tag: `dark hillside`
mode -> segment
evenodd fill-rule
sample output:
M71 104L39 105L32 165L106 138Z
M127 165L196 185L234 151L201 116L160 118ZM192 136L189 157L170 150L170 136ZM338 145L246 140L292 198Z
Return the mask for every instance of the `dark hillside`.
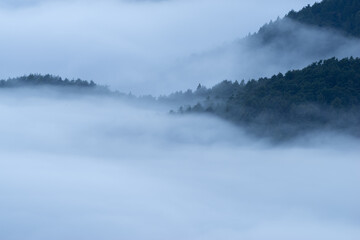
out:
M291 19L305 24L312 25L324 28L328 28L335 29L349 35L360 37L360 0L323 0L322 2L316 3L312 6L308 5L298 12L292 11L286 16Z
M210 89L199 89L193 94L202 96L204 100L192 107L183 107L183 112L209 112L236 123L244 125L259 133L282 138L294 136L303 131L312 130L320 128L341 129L352 129L352 133L360 137L360 58L348 58L340 60L333 58L328 60L317 62L301 70L288 71L285 75L281 74L275 75L270 78L262 78L244 83L225 81Z
M13 78L6 80L0 80L0 88L22 87L29 86L27 87L34 86L57 86L78 87L83 87L94 88L98 86L92 81L87 81L78 79L76 80L63 79L60 77L51 75L29 74L31 75L14 78Z
M82 94L114 94L108 88L107 86L97 85L92 81L88 81L79 79L73 80L75 79L70 80L66 78L64 79L58 76L48 75L34 74L30 74L30 75L13 78L10 78L6 80L0 80L0 90L7 90L6 92L12 92L8 90L25 90L29 93L32 92L38 92L41 90L53 90L59 93Z

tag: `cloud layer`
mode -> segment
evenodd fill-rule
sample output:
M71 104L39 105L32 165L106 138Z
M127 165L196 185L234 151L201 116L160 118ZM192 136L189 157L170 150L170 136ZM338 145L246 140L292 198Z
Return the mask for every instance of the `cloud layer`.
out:
M357 239L360 234L358 224L360 193L356 191L359 180L358 141L331 134L318 135L289 146L273 146L257 141L243 134L241 130L219 120L202 116L187 116L181 117L164 114L162 109L136 106L109 99L77 98L37 97L24 92L11 96L1 96L0 110L2 114L0 129L0 192L0 239L131 239L238 239L253 240L272 239L276 240L299 239Z

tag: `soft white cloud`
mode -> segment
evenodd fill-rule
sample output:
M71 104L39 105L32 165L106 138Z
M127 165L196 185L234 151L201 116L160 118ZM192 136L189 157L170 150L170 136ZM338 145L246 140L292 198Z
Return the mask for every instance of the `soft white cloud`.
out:
M310 239L357 239L360 235L358 224L360 193L356 191L359 180L359 158L358 141L337 135L323 134L300 143L283 146L273 146L251 139L238 128L222 121L205 116L168 116L161 107L153 108L129 105L117 100L84 97L80 98L54 95L39 97L22 92L7 96L2 91L0 99L1 124L0 153L0 239L134 239L259 239Z

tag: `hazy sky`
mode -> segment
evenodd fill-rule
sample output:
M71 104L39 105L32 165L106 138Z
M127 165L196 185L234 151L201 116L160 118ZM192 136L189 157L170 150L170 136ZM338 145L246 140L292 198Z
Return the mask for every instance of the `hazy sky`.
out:
M5 78L31 73L49 73L71 78L93 79L97 82L107 84L124 91L165 93L178 87L185 88L195 87L198 82L195 74L183 76L170 68L175 68L178 61L193 54L211 50L256 31L265 23L278 16L282 17L291 9L297 10L309 3L313 4L314 0L278 0L274 1L260 0L245 1L231 0L184 0L162 1L81 1L19 0L1 1L0 8L0 50L2 54L0 77ZM166 81L173 78L172 82ZM180 84L183 80L187 83ZM225 72L223 78L227 77Z

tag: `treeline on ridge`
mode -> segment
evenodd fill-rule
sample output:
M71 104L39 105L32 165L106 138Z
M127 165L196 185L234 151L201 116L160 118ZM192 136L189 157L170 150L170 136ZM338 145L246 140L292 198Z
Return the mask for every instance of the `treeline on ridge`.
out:
M323 0L322 2L316 3L312 6L308 5L298 12L292 11L288 13L287 17L293 20L306 24L321 27L335 29L349 35L360 37L360 0Z
M92 88L99 87L92 81L88 81L79 79L75 80L63 79L60 77L47 74L48 75L33 74L29 75L15 78L11 78L6 80L0 80L0 88L14 87L33 86L61 86L84 87L88 87Z
M296 134L302 129L304 130L324 126L343 128L356 125L360 127L360 59L351 57L340 60L334 58L314 63L301 70L292 70L284 74L280 73L269 78L262 78L255 80L237 82L225 81L209 89L199 85L196 91L192 92L193 98L202 98L203 100L192 106L182 106L178 111L182 113L199 112L207 112L240 124L244 124L256 128L264 132L276 130L280 138ZM354 133L360 135L359 128Z
M249 45L261 46L273 44L281 49L285 47L289 51L298 44L304 39L300 39L302 26L310 26L316 29L325 29L339 33L342 35L356 37L360 37L360 0L324 0L319 3L307 6L297 12L293 10L288 13L284 18L273 21L262 26L257 33L250 35L245 39ZM340 42L336 42L332 47L335 48L344 43ZM331 49L327 49L328 52Z

